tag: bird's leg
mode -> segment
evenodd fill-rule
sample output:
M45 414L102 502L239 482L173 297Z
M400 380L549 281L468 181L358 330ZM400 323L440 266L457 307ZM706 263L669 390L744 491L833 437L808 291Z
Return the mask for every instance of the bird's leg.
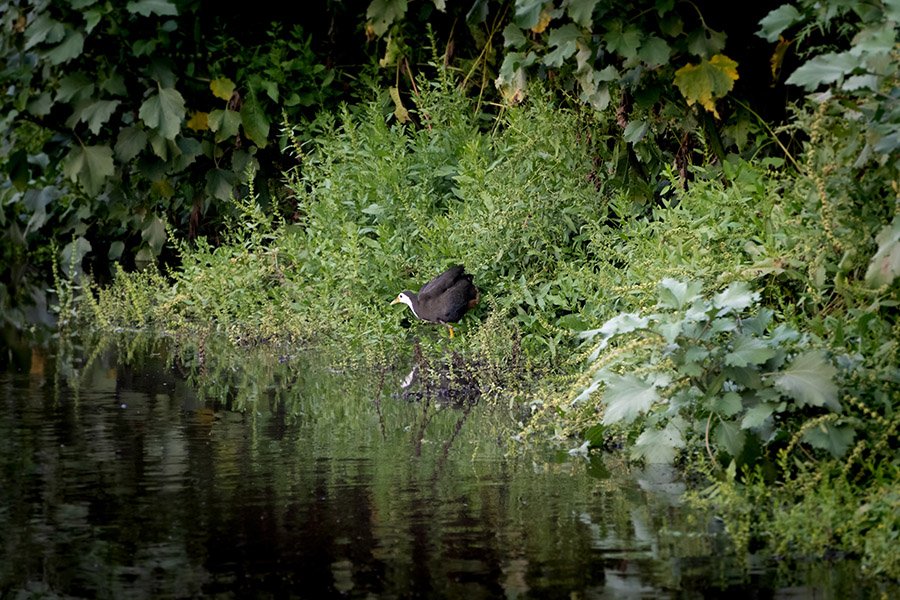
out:
M453 339L454 335L454 331L451 324L445 324L447 327L449 331L449 335L450 339Z

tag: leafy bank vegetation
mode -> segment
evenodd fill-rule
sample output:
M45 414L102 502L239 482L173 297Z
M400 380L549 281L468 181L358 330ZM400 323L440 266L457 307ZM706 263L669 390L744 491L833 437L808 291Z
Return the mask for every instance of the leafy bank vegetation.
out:
M296 147L304 168L288 174L300 217L294 224L248 200L236 201L236 218L223 245L179 244L182 266L168 273L120 273L115 283L83 298L82 318L102 327L153 326L192 337L211 326L237 343L308 344L345 348L345 356L379 364L407 354L411 335L434 354L451 347L499 377L494 396L531 405L524 433L587 439L597 445L624 443L636 459L679 462L712 478L713 484L694 498L725 513L741 548L771 537L782 550L818 554L827 548L857 551L875 573L897 574L896 539L898 362L897 289L889 257L894 251L896 179L885 177L893 165L860 170L836 161L836 156L856 156L865 143L865 133L843 119L839 106L828 101L797 119L816 133L796 161L815 170L798 174L774 159L749 162L733 156L717 169L696 169L689 185L670 172L672 184L643 214L634 215L628 188L597 186L597 177L614 176L617 163L599 134L604 125L593 112L559 108L540 95L506 112L491 131L478 129L467 101L441 80L420 83L419 127L386 126L377 102L355 115L345 111L325 126L315 143ZM407 313L392 311L387 302L401 289L415 286L454 260L463 262L484 291L482 307L466 317L456 340L441 338L438 328L407 321ZM543 378L527 388L510 386L522 367Z
M174 268L118 273L113 283L76 296L74 284L60 285L63 328L72 318L102 329L153 328L193 342L221 334L238 347L249 344L340 349L344 359L373 366L399 364L418 346L430 356L456 351L484 381L485 396L523 407L522 441L537 436L627 448L633 459L678 463L704 483L690 498L721 513L740 551L766 543L779 555L853 552L872 573L900 578L897 431L900 400L897 317L900 227L898 218L896 8L828 3L786 5L767 15L759 34L773 43L791 30L798 45L823 30L845 44L821 48L791 74L792 84L823 92L799 106L778 133L748 110L735 111L724 136L711 120L729 86L699 92L697 74L730 78L733 67L719 56L718 38L703 23L693 30L708 46L686 43L675 30L653 33L598 18L596 37L572 26L585 26L574 2L558 15L539 4L518 1L504 44L525 57L509 79L504 59L499 82L518 85L505 103L487 106L480 92L466 95L471 73L492 67L488 60L459 72L440 66L446 58L433 51L431 77L419 77L404 98L396 88L371 94L376 99L323 114L296 131L287 124L278 134L297 166L287 169L284 203L256 192L255 161L241 162L247 193L230 195L219 235L190 239L177 223L158 221L179 259ZM453 341L386 304L402 289L416 287L454 261L463 263L483 290L483 304L466 318ZM700 61L675 94L660 58L666 51ZM579 63L584 53L604 54L625 85L615 86ZM396 45L404 24L375 20L375 35L396 27ZM563 26L538 31L558 17ZM573 80L562 77L574 58ZM560 79L545 76L559 66Z

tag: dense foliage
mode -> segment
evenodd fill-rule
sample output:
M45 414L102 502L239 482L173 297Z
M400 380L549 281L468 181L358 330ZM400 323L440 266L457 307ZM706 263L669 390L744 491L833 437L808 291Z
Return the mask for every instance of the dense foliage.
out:
M166 223L185 236L216 233L247 168L265 172L260 184L266 202L277 202L282 190L271 184L285 166L277 127L284 117L299 122L337 97L333 73L312 50L310 36L299 26L272 24L262 34L252 27L240 33L240 26L208 13L201 2L158 0L117 4L92 0L57 2L11 0L0 3L3 96L0 100L4 184L0 189L0 225L7 233L0 247L4 265L0 278L0 304L6 308L4 319L22 325L10 312L25 303L31 288L45 286L48 240L58 240L66 270L71 262L80 271L82 259L89 258L92 271L104 273L107 264L143 265L160 256L167 238ZM249 52L242 47L252 35L253 47Z
M489 384L483 391L523 408L522 441L534 434L592 446L626 446L635 460L678 463L711 485L693 499L722 513L740 549L771 538L780 552L843 549L860 554L870 571L900 577L896 550L898 458L896 448L900 394L900 325L897 318L900 239L898 156L897 9L888 3L825 2L786 4L761 19L757 38L776 44L771 66L776 71L794 46L803 62L786 81L815 94L795 106L785 126L758 120L754 109L729 95L739 65L725 54L724 37L702 19L689 21L671 1L622 8L615 2L476 4L468 15L471 31L482 31L479 59L457 68L433 38L411 50L406 1L370 3L370 34L385 36L382 64L397 73L392 89L374 93L367 102L324 113L313 123L292 119L278 134L285 149L286 188L278 203L255 175L273 126L266 135L251 102L197 112L195 124L207 126L196 160L230 160L229 188L247 192L220 194L224 228L189 241L179 220L128 210L128 219L142 218L142 241L158 253L169 240L179 266L118 273L113 284L80 295L75 279L59 285L62 328L78 318L102 329L153 327L191 341L219 333L235 344L318 345L341 349L346 359L392 366L416 347L432 356L454 350ZM97 222L78 206L115 206L111 174L93 179L94 153L118 153L104 125L116 118L147 137L137 150L158 165L183 157L192 131L175 87L147 75L131 113L114 93L90 83L106 109L92 112L53 92L49 100L74 111L69 128L84 128L91 145L62 145L69 157L60 171L37 146L16 159L28 165L30 186L3 188L17 225L28 233L44 225L50 205L73 222L62 266L74 273L87 246L77 238ZM400 289L415 289L441 269L462 262L484 292L482 306L467 316L453 341L387 304ZM136 173L122 179L153 207L195 196L155 191L153 180ZM234 99L235 89L224 73L213 73L203 90L208 106ZM75 177L83 204L51 204L46 189L60 189L60 176ZM431 51L429 77L399 80L421 48ZM23 33L54 52L67 38L66 27L40 35L23 22ZM281 86L274 98L252 69L239 76L259 98L285 103ZM160 167L160 180L172 186L201 172ZM329 76L301 46L314 82ZM486 102L487 82L500 81L499 103ZM21 141L29 125L18 122L12 129ZM217 197L209 177L203 170L207 197ZM134 2L126 20L144 18ZM34 138L43 148L57 138Z

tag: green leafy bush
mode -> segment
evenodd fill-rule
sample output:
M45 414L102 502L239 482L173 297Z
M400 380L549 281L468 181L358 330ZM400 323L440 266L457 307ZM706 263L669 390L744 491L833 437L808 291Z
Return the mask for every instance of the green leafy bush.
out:
M691 456L704 449L715 460L736 459L744 463L760 460L760 448L782 442L790 435L791 422L824 414L829 416L818 428L807 430L803 440L838 457L846 453L854 438L854 427L836 418L842 411L834 378L836 370L822 350L813 349L809 339L788 325L773 326L773 310L758 307L760 295L738 281L711 298L702 296L700 283L664 279L660 285L657 312L645 315L626 313L614 317L599 328L581 334L595 346L588 358L589 384L578 392L571 404L592 403L603 425L624 430L631 441L632 457L652 462L672 462L680 450Z

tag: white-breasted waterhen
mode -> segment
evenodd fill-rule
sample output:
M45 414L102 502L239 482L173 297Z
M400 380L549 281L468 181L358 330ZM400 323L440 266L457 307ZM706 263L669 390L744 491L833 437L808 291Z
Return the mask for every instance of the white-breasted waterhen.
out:
M467 311L478 303L480 296L479 291L472 282L472 275L465 273L464 268L458 265L448 269L427 283L417 293L407 290L400 293L390 304L402 303L408 305L415 316L423 321L443 324L448 327L451 339L454 335L452 324L459 321Z

